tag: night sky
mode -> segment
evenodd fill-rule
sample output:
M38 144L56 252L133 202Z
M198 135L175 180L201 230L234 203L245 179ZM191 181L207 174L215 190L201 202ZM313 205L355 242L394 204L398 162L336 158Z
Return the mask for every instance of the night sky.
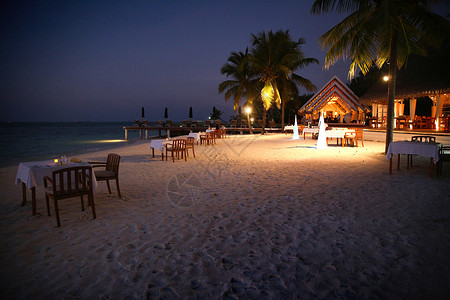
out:
M224 95L218 93L218 84L227 78L220 74L220 69L232 51L243 51L250 46L251 32L289 30L293 39L304 38L306 42L302 49L306 57L314 57L320 61L320 66L310 66L295 72L309 79L319 88L336 74L346 83L349 61L339 63L327 71L323 69L324 54L318 43L319 36L343 19L345 15L328 14L323 16L311 15L310 11L313 1L91 1L10 1L0 5L0 75L0 121L132 121L141 117L141 107L145 107L145 118L154 121L164 118L164 108L168 106L169 118L176 121L188 119L189 107L193 107L194 120L207 120L213 106L224 112L223 119L228 120L233 113L233 103L224 101ZM301 88L301 95L307 91Z

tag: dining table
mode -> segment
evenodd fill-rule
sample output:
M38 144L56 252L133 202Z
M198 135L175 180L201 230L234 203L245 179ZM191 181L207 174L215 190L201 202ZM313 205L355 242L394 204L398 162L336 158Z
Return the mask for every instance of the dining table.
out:
M327 146L328 144L328 139L331 138L335 138L337 139L337 143L338 145L340 140L341 142L342 148L344 145L343 139L345 138L345 134L347 133L351 133L354 134L355 132L355 130L354 129L342 128L333 128L333 129L325 131L327 139Z
M44 161L20 162L18 168L15 181L17 185L22 183L22 201L21 206L25 205L27 201L27 189L31 191L32 205L32 214L35 215L37 211L36 210L36 188L39 187L44 186L44 177L46 176L51 177L53 171L64 168L80 166L90 166L90 164L86 162L70 162L66 164L62 165L60 163L53 160L48 160ZM94 175L93 177L93 188L95 189L97 186L97 182Z
M152 157L155 157L154 150L156 149L160 151L162 160L164 160L164 152L167 144L172 144L172 141L167 139L152 139L150 143L149 149L153 150L152 151Z
M193 137L196 141L198 146L200 140L200 136L203 134L204 136L205 132L198 132L194 133L192 132L193 133L189 133L188 137Z
M417 155L426 157L430 157L430 177L433 177L434 170L434 166L439 160L439 149L443 144L432 142L404 141L396 141L389 144L388 150L386 154L386 159L389 160L389 174L392 174L392 159L394 154L398 154L397 169L398 171L400 168L400 154ZM409 168L409 161L408 163L408 170Z
M305 140L305 137L306 133L311 133L312 135L313 136L319 132L319 127L315 126L313 127L307 127L303 129L302 133L304 137Z

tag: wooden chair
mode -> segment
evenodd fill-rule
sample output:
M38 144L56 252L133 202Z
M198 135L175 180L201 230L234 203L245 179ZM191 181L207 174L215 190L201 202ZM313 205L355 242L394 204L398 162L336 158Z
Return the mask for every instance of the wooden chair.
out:
M357 145L356 138L356 131L354 132L345 132L344 135L344 146L347 146L352 140L352 145Z
M165 123L161 120L157 120L158 125L162 126L163 128L165 125Z
M259 128L263 128L264 127L263 120L260 119L256 122L258 122L258 126Z
M443 163L446 162L450 162L450 146L442 146L439 150L439 160L437 164L437 177L441 176L442 174Z
M203 145L201 144L209 145L211 143L213 146L214 144L214 136L215 136L214 132L208 132L206 133L201 135L200 138L200 144Z
M80 196L82 212L84 209L83 195L88 195L88 203L91 207L94 220L96 217L92 181L92 170L91 166L79 166L77 167L63 168L52 172L52 178L45 176L44 181L45 195L48 215L50 216L49 198L53 198L57 225L59 228L61 225L59 213L58 201L63 199L76 197Z
M192 152L195 159L195 149L194 151L195 138L193 137L188 137L186 141L186 152L187 156L189 153L188 149L192 149Z
M119 186L119 178L118 180L119 170L120 156L113 153L108 153L106 162L89 162L93 168L98 168L100 167L105 169L101 170L94 170L95 177L97 181L106 181L108 190L110 194L112 193L110 187L109 180L116 180L116 186L119 198L121 198L121 194Z
M355 140L357 148L358 146L358 141L360 138L362 146L364 147L363 136L363 129L361 128L355 128L355 135L356 133Z
M413 136L411 137L411 141L422 142L436 142L436 137L434 136L425 135L421 135L419 136Z
M172 121L170 120L166 120L166 122L165 126L168 127L172 127L173 125Z
M172 144L167 144L166 147L166 160L167 162L168 152L171 152L173 163L175 160L175 156L179 159L181 153L181 159L183 159L183 155L186 162L187 160L186 141L185 139L175 139Z
M268 127L273 128L275 127L275 121L273 120L269 120L268 125Z
M237 120L231 120L231 123L230 128L236 128L237 126Z
M411 137L411 141L416 142L427 142L427 143L431 142L435 143L436 142L436 138L435 136L421 135L419 136L413 136ZM407 154L407 167L408 169L410 165L412 168L412 159L413 155L411 154Z

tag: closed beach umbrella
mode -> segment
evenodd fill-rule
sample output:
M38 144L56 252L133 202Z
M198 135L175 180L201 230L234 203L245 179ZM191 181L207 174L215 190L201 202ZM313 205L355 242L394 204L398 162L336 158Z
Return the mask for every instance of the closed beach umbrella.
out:
M297 117L295 114L295 119L293 133L293 138L291 139L295 140L298 140L299 138L299 134L297 122Z
M145 118L144 107L142 107L141 111L142 109L141 116L143 118Z
M166 118L167 120L168 116L168 109L166 106L164 114L164 118Z
M318 138L316 149L326 149L327 147L326 139L325 124L324 120L323 115L324 114L320 113L319 125L319 129Z
M190 107L189 112L189 118L192 119L193 118L192 107Z

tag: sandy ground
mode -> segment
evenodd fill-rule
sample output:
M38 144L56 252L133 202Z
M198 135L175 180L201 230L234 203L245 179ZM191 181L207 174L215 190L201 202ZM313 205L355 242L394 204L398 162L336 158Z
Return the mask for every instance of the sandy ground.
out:
M278 134L233 136L218 141L217 146L196 146L196 158L189 157L187 161L162 161L159 155L152 159L148 141L113 150L122 156L120 174L122 199L118 198L113 184L113 194L108 194L105 182L101 182L95 192L97 219L93 220L90 210L80 211L79 199L62 200L60 206L61 228L56 227L55 217L46 215L45 200L41 188L37 189L38 216L31 216L31 202L21 208L21 187L14 184L17 167L0 169L1 211L0 299L449 299L450 292L450 169L447 165L442 178L429 178L429 158L414 157L414 168L407 170L405 164L388 176L388 163L384 154L384 134L365 132L365 147L336 147L333 140L327 149L317 150L313 139L290 140L291 135ZM104 160L109 150L78 156L84 160Z

